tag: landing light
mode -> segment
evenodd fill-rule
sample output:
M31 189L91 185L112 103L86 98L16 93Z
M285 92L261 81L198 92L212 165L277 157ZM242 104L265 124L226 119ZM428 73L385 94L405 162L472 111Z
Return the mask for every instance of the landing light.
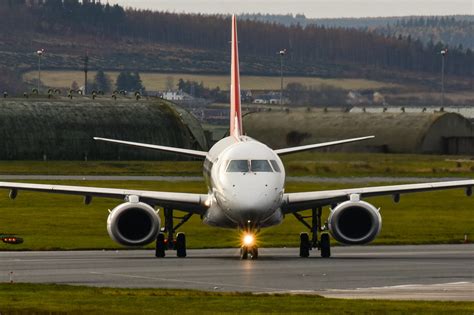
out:
M13 236L2 236L1 238L0 236L0 241L1 241L7 244L21 244L23 243L23 239L19 237Z
M248 246L250 246L254 244L255 240L255 239L254 235L249 234L245 234L247 235L244 235L243 240L243 245Z

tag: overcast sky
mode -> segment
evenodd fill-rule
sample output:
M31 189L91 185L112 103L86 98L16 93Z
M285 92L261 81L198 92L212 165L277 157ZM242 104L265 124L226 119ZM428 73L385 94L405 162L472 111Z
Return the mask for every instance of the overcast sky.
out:
M378 0L237 0L124 0L109 0L108 3L118 3L124 6L129 6L139 8L144 8L163 11L164 10L175 12L214 13L236 14L243 13L270 13L275 14L302 13L309 17L319 18L334 17L398 16L413 15L452 15L457 14L470 15L474 14L474 0Z

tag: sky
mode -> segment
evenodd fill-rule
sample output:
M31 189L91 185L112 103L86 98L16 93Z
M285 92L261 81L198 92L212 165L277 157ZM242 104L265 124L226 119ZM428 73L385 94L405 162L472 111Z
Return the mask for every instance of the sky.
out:
M205 13L210 14L215 13L228 14L251 13L285 14L289 13L296 14L301 13L310 18L357 17L424 15L453 15L457 14L468 15L474 15L474 0L377 0L241 0L237 1L233 0L114 0L107 0L111 4L117 3L123 6L164 11L178 12Z

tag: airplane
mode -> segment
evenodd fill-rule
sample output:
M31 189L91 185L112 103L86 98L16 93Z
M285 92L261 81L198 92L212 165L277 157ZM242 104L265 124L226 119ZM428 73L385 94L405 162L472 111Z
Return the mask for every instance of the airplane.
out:
M348 245L371 243L381 231L382 218L378 208L362 199L375 196L389 195L398 203L401 194L447 189L462 188L471 196L474 180L467 180L386 186L292 193L285 193L285 169L280 156L310 150L370 139L374 136L368 136L274 150L262 143L245 135L242 124L239 63L236 16L232 16L231 57L230 127L228 136L217 142L209 152L96 137L95 140L176 153L203 159L203 173L208 189L208 194L184 193L40 184L0 182L0 188L9 189L10 199L15 199L20 190L84 196L84 204L91 204L93 197L115 198L123 202L111 210L107 220L108 235L118 243L125 246L143 246L156 241L155 257L165 257L166 250L174 249L178 257L186 257L186 238L184 233L175 233L192 215L199 215L205 224L217 227L236 229L242 233L242 243L239 254L242 259L258 259L257 235L260 229L281 224L286 215L292 214L309 229L311 236L305 232L300 234L299 256L308 257L313 248L319 249L321 257L330 257L330 233L337 242ZM330 205L330 212L326 224L321 224L322 208ZM186 213L175 226L174 210L182 211ZM164 228L162 233L160 217L156 208L164 208ZM300 212L311 209L311 216L303 216Z

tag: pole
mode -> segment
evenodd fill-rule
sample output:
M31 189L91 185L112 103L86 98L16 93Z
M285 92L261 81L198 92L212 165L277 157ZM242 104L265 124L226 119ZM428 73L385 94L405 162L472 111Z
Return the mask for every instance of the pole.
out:
M86 53L86 55L84 59L84 66L85 78L84 91L84 95L87 95L88 87L88 64L89 60L88 53Z
M280 51L281 70L280 68L281 72L281 81L280 98L280 105L283 105L283 55Z
M448 51L448 49L445 49L441 50L442 63L441 66L441 90L442 88L441 106L444 107L445 101L445 81L444 83L445 77L445 59L447 55Z
M286 55L287 50L285 49L283 49L278 52L278 53L280 56L280 69L281 79L280 96L280 105L283 105L283 59L284 55Z
M441 106L444 107L445 92L444 85L444 69L445 65L444 54L442 54L442 99Z
M38 80L37 85L38 95L40 90L41 74L41 54L38 54Z
M38 56L38 80L37 85L38 95L40 90L41 76L41 58L44 52L44 49L41 49L36 52Z

